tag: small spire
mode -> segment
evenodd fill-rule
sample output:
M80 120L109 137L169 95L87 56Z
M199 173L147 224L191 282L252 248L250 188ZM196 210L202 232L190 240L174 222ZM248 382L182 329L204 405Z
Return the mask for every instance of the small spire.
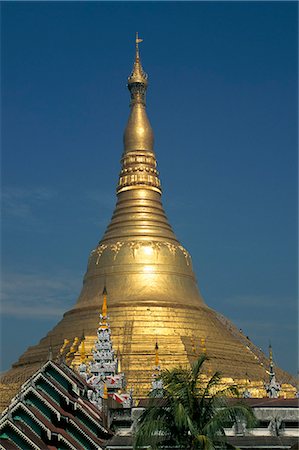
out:
M119 347L118 346L117 355L117 372L118 374L122 372L121 361L121 356Z
M64 339L63 345L61 347L59 351L59 353L57 359L58 362L62 360L64 352L65 352L67 345L71 342L67 339Z
M159 350L158 343L156 340L155 349L155 366L158 367L159 365Z
M139 43L143 42L143 40L138 37L138 32L136 32L136 37L135 41L136 45L135 59L132 73L131 74L128 79L129 90L130 88L130 84L137 83L147 84L147 75L143 70L141 63L139 49Z
M136 54L135 61L139 60L139 43L143 42L143 39L140 39L138 35L138 32L136 32Z
M48 359L50 362L53 358L53 354L52 345L50 342L48 353Z
M102 315L106 317L107 317L107 292L106 287L104 287L102 295L103 295L103 300L102 311Z
M273 353L271 343L269 343L269 373L269 383L265 385L265 388L269 398L275 398L279 397L279 393L281 389L281 385L276 381L276 377L274 369L273 357Z
M85 343L85 338L84 329L83 331L81 341L80 356L80 360L81 364L84 364L86 362L86 358Z
M66 339L64 339L64 342L60 350L60 352L61 356L64 352L66 347L70 342L70 340Z
M271 342L269 344L269 353L270 367L273 367L273 352Z
M108 389L106 383L104 383L103 392L103 399L108 399Z
M101 328L107 328L108 309L107 304L107 290L105 285L102 293L103 297L102 311L101 318Z
M274 366L273 357L273 352L271 342L269 341L269 368L270 380L271 378L271 377L275 376Z
M160 377L161 373L161 369L159 363L159 348L157 340L156 339L155 350L155 362L154 371L152 374L152 380L151 395L155 396L156 397L162 397L163 387L163 382L161 378Z
M246 374L245 384L245 388L243 394L243 398L249 398L251 397L251 393L249 389L250 381L249 377L248 379L248 374L246 371L245 376Z
M77 337L75 337L70 349L66 356L66 362L69 363L74 354L77 350L79 341L79 338Z

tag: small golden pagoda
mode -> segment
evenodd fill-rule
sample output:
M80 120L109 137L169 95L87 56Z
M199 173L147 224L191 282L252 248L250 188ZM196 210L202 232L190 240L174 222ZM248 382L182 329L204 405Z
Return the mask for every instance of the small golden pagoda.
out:
M200 293L192 267L191 255L177 239L169 223L163 208L161 198L162 192L154 149L154 135L146 111L146 93L148 85L148 78L142 67L139 52L139 44L142 40L136 35L136 52L133 70L128 79L128 88L130 92L130 114L124 133L124 148L121 160L121 168L117 189L117 203L111 220L102 239L90 255L81 293L74 307L63 315L63 319L36 345L29 348L2 378L4 393L3 400L4 404L19 385L35 371L47 357L50 344L55 358L64 342L68 341L65 351L72 355L71 342L85 330L84 351L88 360L96 337L98 316L101 305L101 294L105 285L109 292L110 318L115 348L119 349L122 359L122 369L126 375L128 388L133 387L135 397L146 396L151 386L152 369L155 356L153 349L155 342L159 341L159 362L162 369L191 364L199 353L206 352L209 358L207 366L207 377L215 370L221 371L223 385L238 384L241 390L248 390L253 397L266 396L265 384L269 379L269 361L262 352L229 321L206 305ZM277 368L275 374L282 385L281 396L295 396L295 380L292 376ZM80 357L73 356L72 366L80 365Z

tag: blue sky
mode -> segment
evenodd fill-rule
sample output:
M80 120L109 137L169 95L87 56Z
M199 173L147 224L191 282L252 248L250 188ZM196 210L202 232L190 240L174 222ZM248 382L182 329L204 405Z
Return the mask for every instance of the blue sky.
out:
M89 253L101 238L112 213L122 150L122 135L129 111L129 97L125 82L133 63L135 30L144 39L141 49L143 67L149 73L148 112L155 134L155 146L163 189L163 204L177 236L190 252L201 291L208 305L227 316L264 351L272 341L275 360L281 367L293 373L297 371L297 91L297 2L163 2L127 2L115 3L93 2L2 2L2 191L2 370L7 369L29 345L36 343L75 302L80 291Z

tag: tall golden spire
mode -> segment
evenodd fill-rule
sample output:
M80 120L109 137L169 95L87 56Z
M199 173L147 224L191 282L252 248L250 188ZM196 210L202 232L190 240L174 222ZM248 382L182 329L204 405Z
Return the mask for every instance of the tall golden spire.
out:
M109 279L109 306L113 307L116 301L132 301L132 292L135 301L142 300L159 302L166 301L172 304L175 302L185 304L185 297L190 303L203 304L194 277L190 255L177 239L169 223L162 205L161 188L157 166L156 156L153 147L153 133L146 113L145 94L149 80L142 67L139 49L140 39L137 33L134 67L128 79L128 88L131 94L130 113L124 134L124 148L121 161L121 170L117 190L117 203L111 220L102 239L89 260L89 268L84 281L88 294L77 302L82 306L96 299L96 280L99 290L103 288L106 279ZM87 289L90 284L92 291Z
M148 82L148 77L142 67L139 52L139 44L143 40L138 38L138 33L136 33L136 49L135 60L132 73L128 78L128 88L130 92L131 99L130 106L131 110L127 125L124 134L124 149L122 161L122 168L119 181L118 189L118 193L129 189L133 189L137 186L143 186L161 193L161 185L158 172L156 168L156 160L154 152L154 135L145 109L146 101L146 93Z

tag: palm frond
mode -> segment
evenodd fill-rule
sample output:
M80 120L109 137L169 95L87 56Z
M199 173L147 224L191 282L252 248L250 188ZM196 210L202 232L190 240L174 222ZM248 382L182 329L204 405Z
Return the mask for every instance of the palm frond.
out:
M201 354L198 359L192 364L192 372L194 379L198 379L200 372L204 363L204 362L208 360L208 357L205 355L207 354Z
M193 440L192 444L194 449L198 448L204 450L214 450L215 448L213 442L206 436L202 434L198 434Z
M205 401L205 399L209 397L213 398L216 394L217 395L218 390L217 389L216 393L212 393L211 390L213 388L219 384L221 377L220 372L215 372L209 380L207 384L204 389L199 391L200 395L202 400Z
M201 355L189 370L181 367L162 371L161 376L163 383L163 397L162 401L152 398L148 408L140 417L134 443L135 450L143 445L150 445L152 449L176 445L180 448L211 450L215 448L231 449L235 447L227 443L224 430L227 426L240 421L244 422L248 428L254 425L256 421L251 410L243 404L227 405L227 397L232 397L238 395L237 387L233 386L225 389L218 388L221 380L220 372L215 372L204 386L200 386L200 377L202 366L207 359L206 355Z
M142 446L150 444L153 449L158 448L166 439L169 440L173 433L173 425L172 417L169 413L168 408L158 408L152 407L144 411L144 412L139 419L138 424L138 430L135 434L134 441L134 448L138 448Z
M236 447L232 444L228 443L228 442L223 440L217 441L215 439L214 444L214 445L217 449L226 450L241 450L237 447Z
M256 424L256 420L253 413L251 409L245 406L240 404L241 405L226 406L228 407L217 409L214 415L205 425L203 431L208 435L212 435L216 433L224 434L224 429L225 425L235 423L239 421L244 421L247 428L251 428Z

